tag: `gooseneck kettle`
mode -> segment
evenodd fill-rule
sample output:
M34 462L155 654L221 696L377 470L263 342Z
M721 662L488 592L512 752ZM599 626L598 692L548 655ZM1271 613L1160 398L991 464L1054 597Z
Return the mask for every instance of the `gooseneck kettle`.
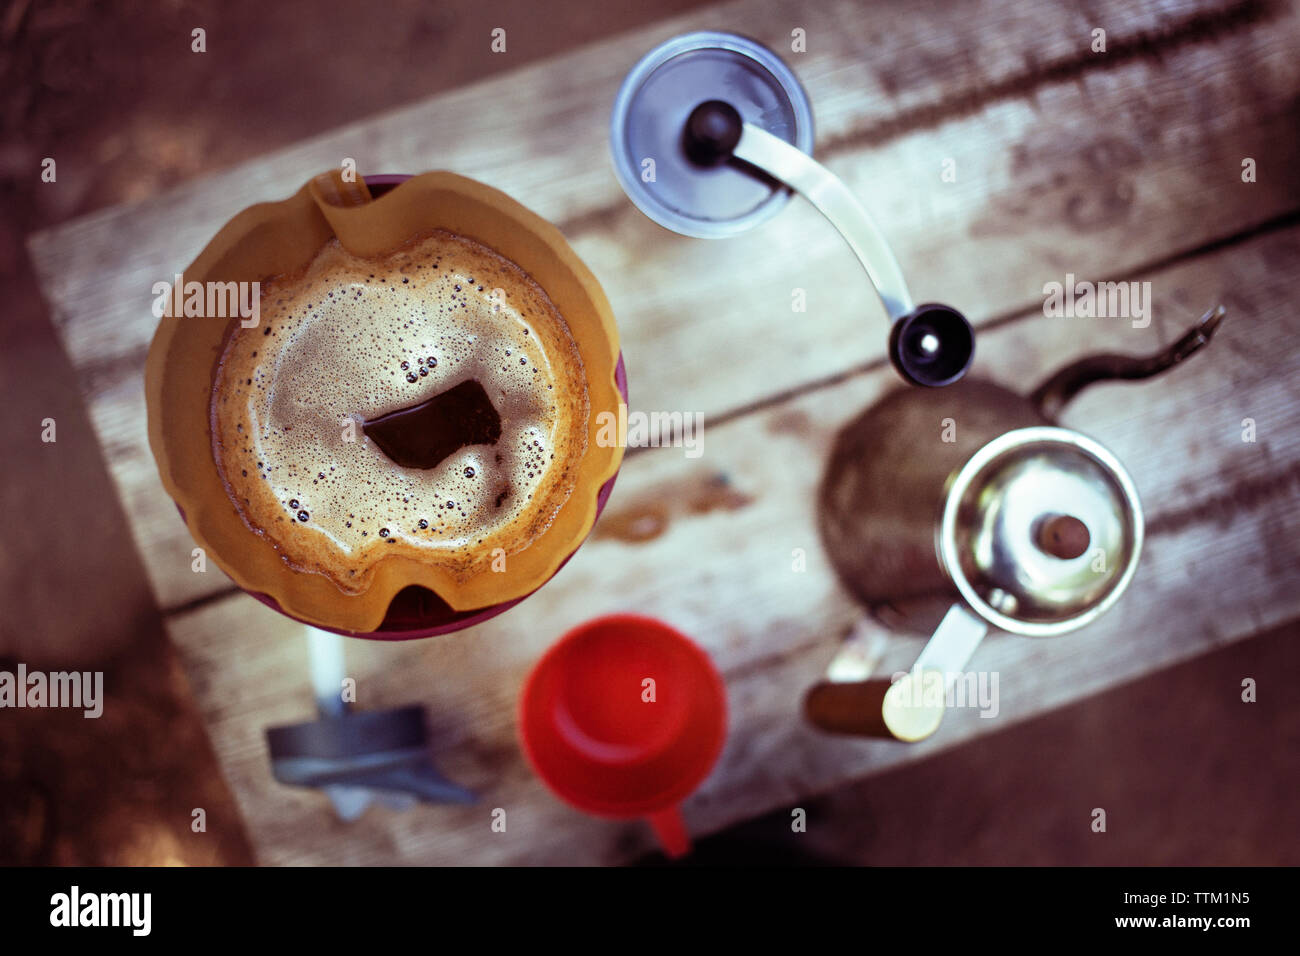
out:
M989 381L969 379L943 391L895 390L842 427L834 443L818 498L819 527L824 547L844 587L896 629L933 634L908 674L897 680L821 682L807 696L804 709L812 723L829 731L919 740L937 729L946 696L990 627L1030 637L1060 636L1092 622L1114 605L1134 578L1142 548L1145 521L1134 483L1121 462L1093 438L1055 423L1058 412L1087 385L1108 380L1141 380L1171 369L1207 344L1225 315L1219 306L1167 348L1150 356L1091 354L1057 371L1026 396Z

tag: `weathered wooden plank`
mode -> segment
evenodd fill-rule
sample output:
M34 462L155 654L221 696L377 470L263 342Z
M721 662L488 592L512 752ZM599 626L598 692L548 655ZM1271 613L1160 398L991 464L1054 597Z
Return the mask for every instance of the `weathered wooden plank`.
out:
M919 296L954 301L978 320L1024 307L1066 271L1102 279L1274 217L1296 206L1286 171L1300 164L1291 109L1300 69L1290 52L1299 36L1292 8L1263 3L1172 2L1141 7L1102 3L1087 15L1062 2L1055 15L1027 17L1002 4L976 4L956 24L943 6L834 4L806 10L790 4L742 0L429 100L330 134L127 209L111 210L38 236L32 246L55 317L74 360L159 601L170 608L230 586L221 573L192 573L189 537L162 492L145 444L139 374L153 323L148 308L150 285L188 260L223 220L249 202L285 195L310 171L353 155L364 169L454 168L499 186L563 225L605 286L620 318L636 407L721 413L879 357L884 346L884 317L837 235L801 202L753 234L725 242L681 239L648 222L622 196L607 164L604 121L620 76L643 51L666 36L694 27L739 24L782 49L795 25L809 31L808 53L790 55L817 107L822 157L860 192L893 241ZM1108 29L1108 53L1090 53L1092 24ZM1259 161L1259 182L1240 183L1242 156ZM791 313L792 289L807 291L808 313ZM956 182L940 180L945 159L955 162Z
M705 645L727 678L732 732L719 767L686 809L695 832L708 832L869 774L916 759L1300 616L1300 360L1291 344L1300 328L1291 300L1300 247L1300 227L1293 226L1141 278L1152 282L1159 320L1141 330L1122 320L1027 316L989 330L986 370L1000 381L1027 387L1060 362L1118 341L1135 350L1171 340L1205 303L1224 295L1238 306L1208 349L1165 377L1141 385L1098 385L1068 410L1064 420L1111 446L1132 472L1148 514L1149 537L1138 577L1121 603L1099 622L1065 637L1038 640L995 633L980 647L970 667L999 674L1000 714L989 720L968 709L951 712L936 737L916 746L828 737L805 725L799 713L802 694L822 673L859 612L832 578L815 530L814 491L836 429L895 383L882 366L707 430L703 458L688 461L679 450L657 449L630 456L598 533L550 584L518 609L461 635L399 645L350 642L346 653L363 708L421 702L430 707L439 767L481 793L482 803L470 808L422 807L400 816L376 810L351 827L333 821L323 797L286 790L271 780L261 736L263 725L311 717L303 639L297 626L240 595L169 622L221 761L264 863L618 862L650 847L644 828L584 818L555 801L529 775L514 741L515 696L531 663L564 629L601 612L632 609L661 616ZM885 674L909 665L925 637L893 633L880 666ZM490 832L490 811L507 809L508 834ZM1240 421L1255 417L1258 441L1243 443ZM797 573L790 559L795 548L805 549L808 569ZM1209 693L1240 694L1238 674Z
M1085 174L1138 165L1134 150L1161 146L1202 162L1215 149L1217 127L1236 131L1233 151L1268 146L1269 123L1287 120L1298 67L1286 53L1297 28L1287 6L1259 3L1170 2L1131 10L1119 3L1101 6L1091 20L1110 25L1110 52L1093 55L1087 22L1063 4L1058 16L1026 18L1000 4L979 4L955 30L947 7L862 6L845 2L808 12L780 3L745 1L694 14L355 124L133 206L108 210L35 236L33 249L59 325L77 328L68 349L91 372L146 345L153 326L144 310L152 283L190 260L219 225L245 205L283 196L300 186L305 174L352 156L365 169L423 169L434 163L466 171L517 196L542 214L583 233L631 213L606 163L605 120L618 82L639 54L665 36L716 21L766 25L767 38L783 50L787 23L806 22L814 38L807 54L790 54L816 105L824 158L850 157L874 146L995 109L1018 106L971 144L970 156L987 156L1035 199L1045 185L1075 175L1063 211L1050 202L1034 202L1052 222L1061 211L1092 229L1102 214L1113 220L1133 202L1126 183L1090 182ZM973 192L980 203L996 185L958 164L958 183L940 184L941 159L964 159L946 146L971 140L963 134L890 155L860 173L864 194L903 252L932 194ZM1280 177L1266 175L1255 190L1254 217L1276 211ZM1062 137L1049 127L1040 144L1016 144L1022 127L1057 121L1078 132ZM1163 188L1156 193L1198 203L1210 199ZM1097 189L1101 207L1087 210L1087 189ZM1209 22L1212 45L1192 26ZM1136 56L1134 50L1160 52L1162 60ZM904 40L872 43L898 30ZM877 184L889 184L892 198L884 199ZM789 262L784 249L770 261Z

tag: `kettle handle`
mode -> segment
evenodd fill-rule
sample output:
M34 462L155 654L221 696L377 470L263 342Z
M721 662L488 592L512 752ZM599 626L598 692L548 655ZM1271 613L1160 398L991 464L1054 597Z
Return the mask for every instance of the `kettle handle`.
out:
M880 678L847 682L823 681L813 686L805 697L805 714L810 722L827 732L895 739L910 742L922 740L935 733L942 719L947 697L988 629L988 624L960 603L952 605L910 670L892 679Z
M1226 314L1225 306L1219 305L1204 313L1198 323L1168 347L1152 355L1139 356L1104 353L1087 356L1054 372L1030 394L1030 399L1047 419L1054 421L1062 409L1084 388L1099 381L1112 380L1140 380L1159 374L1182 362L1209 342Z

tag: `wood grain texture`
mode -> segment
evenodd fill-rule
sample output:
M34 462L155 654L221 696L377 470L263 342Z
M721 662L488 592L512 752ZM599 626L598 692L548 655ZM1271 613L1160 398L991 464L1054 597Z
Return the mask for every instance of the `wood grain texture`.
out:
M437 765L448 775L480 791L481 802L471 807L421 807L401 815L375 809L351 827L336 822L322 795L286 789L272 781L261 733L265 725L311 719L312 705L301 629L241 594L171 619L170 628L192 680L215 746L263 863L615 863L651 849L644 825L588 819L557 802L529 773L513 737L517 693L531 663L564 629L600 612L632 609L660 615L707 647L727 679L731 732L720 765L685 809L691 829L702 834L937 751L1157 670L1300 614L1300 358L1290 345L1300 328L1291 300L1300 229L1291 226L1150 274L1158 320L1140 331L1125 323L1124 341L1136 350L1167 342L1195 317L1200 304L1223 296L1234 311L1208 349L1158 380L1096 386L1070 406L1063 421L1099 439L1127 463L1147 511L1149 536L1137 580L1115 609L1090 627L1053 640L993 634L981 645L969 668L999 674L999 714L987 720L972 709L952 710L935 737L919 745L837 738L816 732L799 715L803 691L820 678L859 611L836 584L818 543L813 503L825 456L837 428L897 383L881 365L706 430L704 457L695 461L668 447L631 455L598 532L555 579L522 606L465 634L399 645L349 642L347 665L365 709L423 702L430 712ZM1038 310L995 325L982 339L983 372L1013 387L1029 387L1059 363L1114 343L1119 319L1046 318ZM880 668L885 674L910 665L925 637L889 634ZM1204 693L1238 697L1242 675L1226 674ZM507 833L491 832L491 810L507 810ZM1242 442L1244 418L1256 419L1257 442ZM793 550L805 550L807 570L793 571Z
M1041 298L1042 283L1071 273L1096 279L1113 278L1293 212L1300 204L1290 172L1300 161L1293 132L1300 67L1292 54L1300 35L1290 4L1191 0L1131 6L1118 2L1037 6L1031 14L993 1L963 4L960 20L943 4L802 4L745 0L677 19L355 124L135 206L109 210L38 235L30 243L56 323L70 353L160 604L171 609L230 588L220 572L191 573L191 542L159 484L144 436L140 373L152 329L149 288L187 263L222 222L249 203L288 195L310 174L352 156L363 171L454 169L500 187L561 226L609 292L624 336L634 407L728 414L880 358L885 342L883 313L839 238L807 205L796 201L762 229L726 242L690 241L646 221L622 196L607 161L606 123L614 92L629 66L656 42L689 29L737 26L785 52L794 26L808 31L808 53L788 55L816 106L818 154L860 194L890 238L919 298L951 301L980 322L1014 313ZM1241 184L1240 163L1246 155L1258 161L1259 182ZM1107 29L1108 53L1090 52L1093 26ZM808 312L791 313L793 289L807 291ZM955 161L956 182L939 179L945 159Z

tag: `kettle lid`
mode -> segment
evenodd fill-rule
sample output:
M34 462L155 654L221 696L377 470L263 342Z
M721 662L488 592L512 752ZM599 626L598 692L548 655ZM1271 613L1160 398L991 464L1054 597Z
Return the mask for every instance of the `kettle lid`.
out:
M1063 633L1089 623L1115 603L1134 577L1143 539L1143 515L1133 482L1119 461L1097 442L1072 430L1056 427L1031 427L1009 431L983 446L959 471L949 487L939 534L939 552L945 568L970 607L995 626L1018 634L1047 635Z

